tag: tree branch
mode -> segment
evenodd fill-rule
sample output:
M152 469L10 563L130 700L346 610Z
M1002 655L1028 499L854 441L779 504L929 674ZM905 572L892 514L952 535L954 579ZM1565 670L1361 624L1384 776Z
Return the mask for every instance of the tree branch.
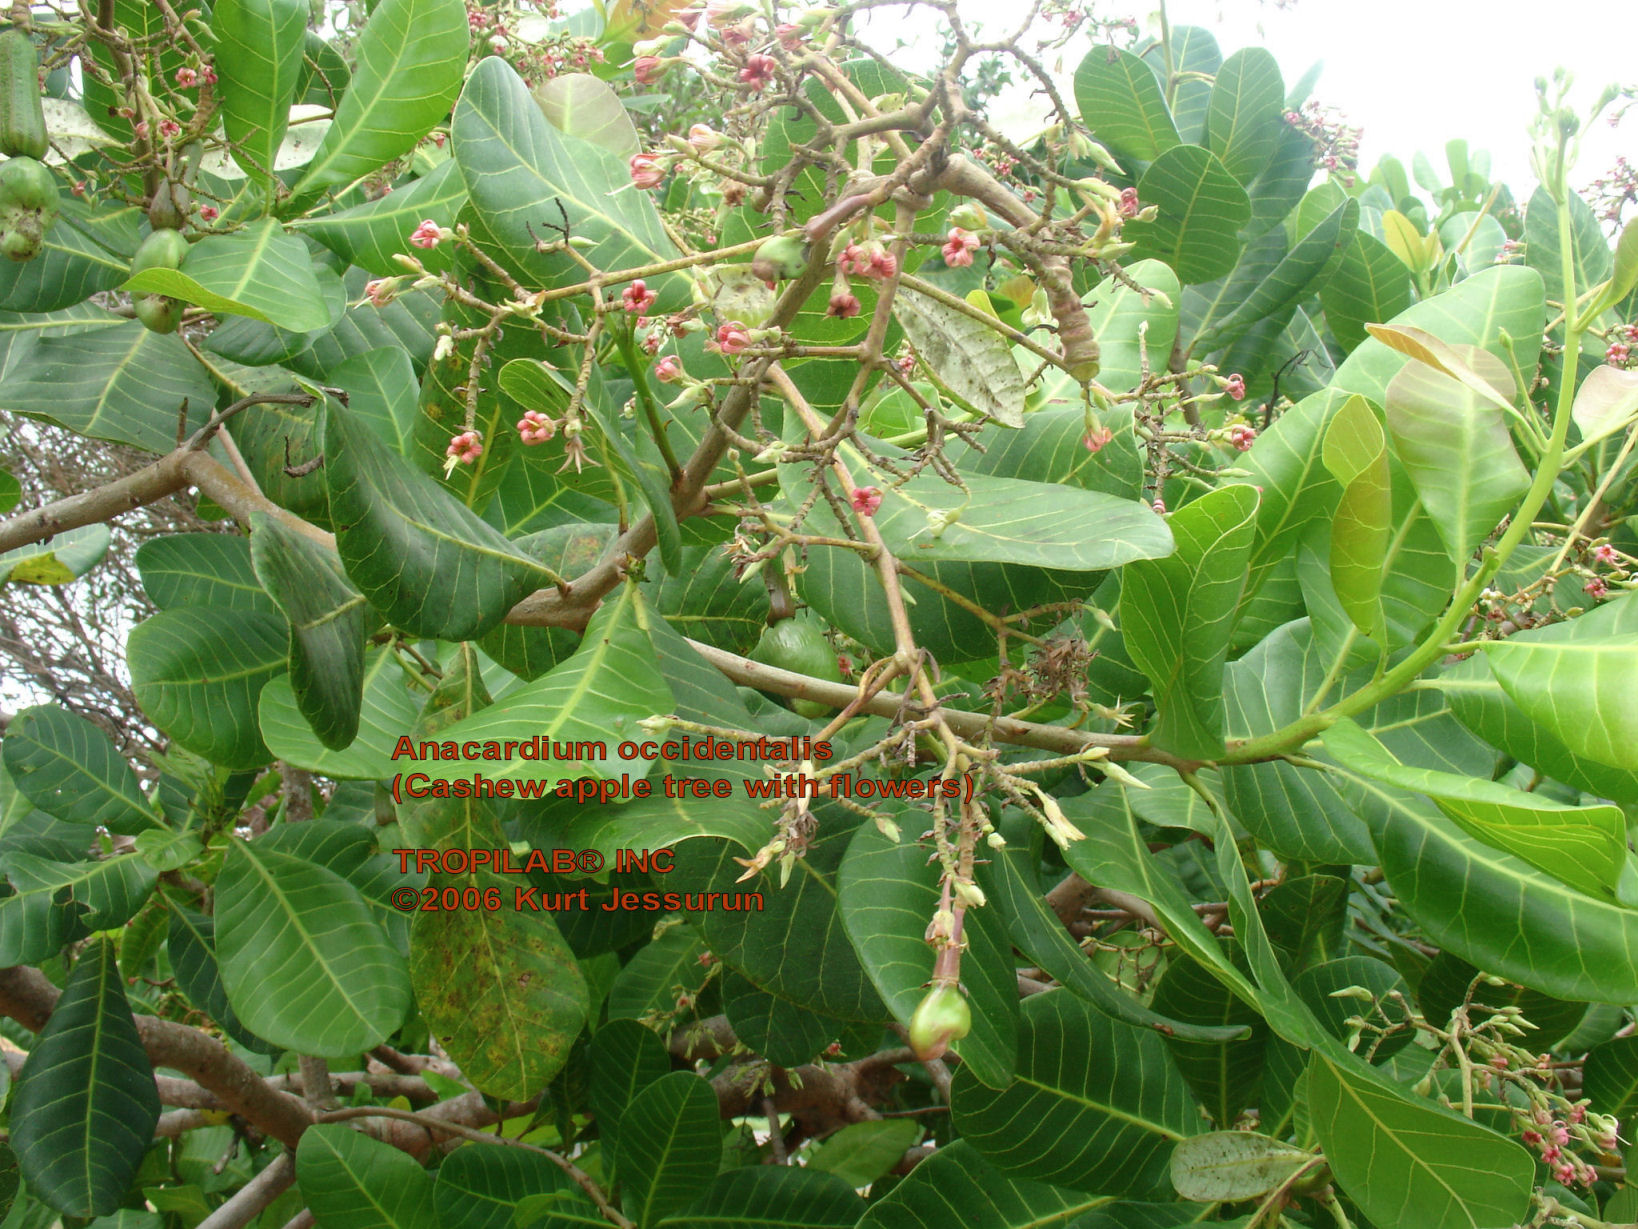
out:
M198 1224L197 1229L239 1229L253 1220L279 1197L295 1180L295 1171L291 1152L285 1150L249 1182Z

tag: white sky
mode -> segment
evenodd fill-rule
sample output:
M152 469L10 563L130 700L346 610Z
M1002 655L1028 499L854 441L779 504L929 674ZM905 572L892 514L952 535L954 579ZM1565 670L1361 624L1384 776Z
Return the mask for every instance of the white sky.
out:
M1173 25L1194 24L1212 29L1225 55L1248 44L1266 46L1279 62L1289 88L1316 60L1325 63L1313 96L1343 111L1353 125L1363 126L1362 168L1367 172L1383 154L1393 153L1408 166L1415 151L1425 152L1446 181L1445 141L1465 136L1471 150L1489 150L1493 173L1526 199L1534 188L1526 126L1537 109L1533 80L1563 65L1577 76L1571 102L1584 112L1607 83L1638 84L1638 9L1623 0L1558 0L1527 4L1517 0L1370 0L1298 0L1286 8L1258 0L1172 0L1167 9ZM1580 186L1607 171L1619 152L1638 161L1638 107L1621 128L1612 130L1602 121L1586 136L1574 179ZM1022 0L962 0L963 15L982 24L985 36L997 37L1022 15ZM1159 32L1155 0L1106 0L1097 7L1100 16L1136 16L1145 33ZM1086 45L1078 40L1063 54L1063 72L1071 74ZM892 24L894 34L909 36L902 20ZM917 24L928 22L927 10L919 10Z

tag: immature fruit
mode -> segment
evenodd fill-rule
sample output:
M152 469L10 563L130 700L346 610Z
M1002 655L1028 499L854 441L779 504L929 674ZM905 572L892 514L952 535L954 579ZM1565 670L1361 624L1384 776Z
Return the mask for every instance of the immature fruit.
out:
M48 139L38 79L39 59L33 40L27 33L15 26L0 32L0 151L10 157L44 158L48 148Z
M836 653L817 624L796 619L785 619L765 629L750 658L762 664L834 682L841 682L841 675ZM833 711L832 707L810 700L796 699L789 702L794 711L809 718L824 717Z
M12 205L55 215L58 207L58 192L55 178L43 164L29 156L15 156L0 164L0 205Z
M801 275L807 266L809 249L807 244L796 236L775 236L762 243L756 250L751 267L753 274L762 282L774 282L793 279Z
M192 197L186 186L177 181L165 180L155 191L148 210L148 218L153 230L177 230L183 226L192 208Z
M0 223L0 254L15 262L27 262L39 254L43 244L43 233L37 222L24 220L8 225Z
M925 1061L942 1057L951 1043L965 1037L971 1030L971 1010L966 1000L955 986L941 983L929 990L913 1013L908 1030L910 1044L918 1059Z
M151 331L162 334L175 333L181 321L183 305L177 300L164 295L152 294L139 294L134 297L133 304L137 318Z
M133 276L147 269L154 268L174 269L179 267L188 253L189 247L187 240L179 231L172 229L154 230L138 248L132 262L131 272Z

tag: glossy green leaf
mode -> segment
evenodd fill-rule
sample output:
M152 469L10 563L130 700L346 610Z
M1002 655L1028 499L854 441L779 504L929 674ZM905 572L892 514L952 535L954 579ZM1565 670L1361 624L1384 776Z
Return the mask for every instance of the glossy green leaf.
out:
M641 145L639 134L620 97L608 84L588 72L556 74L537 85L532 93L546 119L566 135L609 150L622 158L639 152Z
M622 1114L615 1163L621 1177L623 1210L640 1225L650 1225L692 1203L698 1193L716 1174L721 1162L721 1136L717 1098L709 1082L690 1072L677 1071L660 1078L638 1092Z
M154 826L158 819L132 768L103 731L84 718L54 704L26 708L12 716L0 747L6 771L21 794L37 807L62 822L106 827L111 832L132 835Z
M1123 228L1123 237L1134 244L1131 259L1156 258L1169 265L1185 285L1211 281L1231 271L1242 249L1237 233L1250 217L1250 202L1245 191L1210 151L1198 146L1176 146L1157 156L1137 184L1141 204L1159 209L1154 222L1128 221Z
M1402 975L1391 965L1368 956L1352 955L1309 965L1293 978L1293 987L1315 1017L1331 1035L1373 1062L1382 1062L1412 1041L1414 1031L1409 1027L1411 992ZM1346 1022L1355 1016L1375 1027L1358 1032L1357 1048L1353 1040L1355 1028ZM1380 1030L1389 1025L1400 1026L1396 1032L1382 1037ZM1362 999L1354 991L1362 989L1367 993Z
M649 194L633 189L625 160L612 150L564 136L547 121L510 65L496 56L480 61L464 88L452 122L454 157L475 208L509 264L540 285L564 284L584 277L583 267L562 254L540 254L535 245L566 219L573 234L590 243L578 254L597 269L616 270L673 258L676 253ZM650 287L662 296L655 310L663 312L683 305L685 288L675 274L649 280Z
M303 1203L311 1210L322 1229L432 1229L438 1222L433 1212L434 1179L408 1154L370 1137L343 1123L318 1124L303 1132L295 1157L296 1177Z
M62 426L81 435L156 452L170 452L176 445L182 417L189 432L203 424L215 403L215 392L205 372L176 335L155 334L135 320L118 326L65 336L40 338L26 369L9 372L0 385L0 408Z
M465 186L452 160L443 162L426 175L373 201L292 223L295 229L318 241L352 265L359 266L379 278L406 274L406 270L392 258L398 253L411 253L427 268L438 272L449 260L436 249L411 251L409 237L424 220L431 220L441 227L453 227L467 197Z
M1296 542L1311 520L1326 514L1333 506L1341 490L1323 465L1323 444L1327 429L1342 399L1325 392L1306 398L1263 430L1239 465L1248 471L1247 480L1260 488L1256 540L1250 561L1246 592L1253 595L1271 570L1290 559Z
M1410 362L1390 382L1384 406L1394 449L1454 561L1463 563L1529 487L1529 475L1515 452L1503 413L1464 384L1421 363ZM1504 367L1484 351L1474 349L1464 356L1487 381L1505 387L1512 379Z
M853 1229L864 1209L864 1203L846 1182L831 1174L809 1168L789 1166L760 1166L731 1170L717 1176L688 1209L657 1222L666 1229L787 1229L798 1224L807 1229Z
M1166 519L1177 546L1174 553L1160 560L1135 560L1123 573L1119 618L1129 654L1150 680L1160 715L1151 736L1155 744L1188 759L1212 759L1223 751L1222 678L1234 613L1239 603L1254 537L1258 496L1253 486L1236 484L1217 489L1183 506Z
M308 12L301 0L216 0L210 17L216 41L212 60L221 80L220 94L224 129L245 173L262 185L269 184L276 154L287 128L289 111L302 73Z
M1626 771L1638 771L1638 658L1630 632L1602 635L1574 620L1484 644L1484 651L1497 680L1526 716L1537 722L1575 754ZM1630 595L1610 605L1624 610L1638 601ZM1603 619L1619 617L1613 611Z
M232 1009L221 981L215 946L215 922L213 917L196 913L173 900L168 902L168 928L166 949L179 988L192 1004L222 1026L224 1031L241 1044L257 1052L277 1052L275 1047L245 1030Z
M1285 88L1277 62L1266 49L1251 46L1231 54L1216 72L1208 105L1203 142L1239 182L1249 185L1269 164L1284 126Z
M17 479L8 471L0 470L0 514L8 513L15 508L21 497L21 486Z
M161 611L134 628L128 640L128 655L134 693L145 714L182 746L228 768L254 768L273 759L257 729L257 705L262 688L286 666L286 632L282 619L257 611L234 611L212 607L187 607Z
M1564 255L1556 203L1545 187L1538 187L1525 206L1524 240L1526 265L1540 273L1545 284L1548 298L1561 303L1565 298L1563 280ZM1578 297L1611 276L1613 262L1610 247L1596 212L1579 194L1570 192L1567 200L1571 222L1572 268Z
M1158 1036L1109 1019L1068 993L1052 992L1026 998L1021 1007L1017 1076L1005 1090L988 1089L965 1067L957 1073L951 1089L952 1120L964 1139L993 1163L1011 1173L1101 1194L1154 1194L1167 1186L1166 1166L1173 1144L1200 1131L1199 1111ZM1086 1055L1119 1053L1120 1063L1087 1063Z
M724 1013L736 1037L753 1051L777 1066L790 1069L812 1061L832 1039L839 1025L793 1002L759 989L739 975L730 975L724 982Z
M887 1008L900 1023L908 1025L932 975L934 954L924 935L938 905L938 861L928 864L929 850L906 837L896 844L867 822L856 829L838 875L839 911L847 935ZM1004 1088L1012 1076L1017 1048L1017 982L1005 929L992 910L967 909L963 937L967 945L962 964L962 983L972 1009L972 1031L951 1046L977 1080L993 1088Z
M355 45L356 67L324 140L293 191L299 197L350 183L409 151L448 112L460 89L468 56L469 34L464 4L457 0L382 0L374 8Z
M1320 298L1328 325L1345 350L1351 351L1367 338L1366 324L1393 319L1411 305L1413 292L1410 272L1379 239L1360 228L1355 234L1330 277L1320 289Z
M1244 1108L1257 1102L1269 1032L1257 1010L1236 996L1208 968L1189 958L1179 958L1169 961L1154 990L1149 1004L1154 1011L1189 1022L1194 1028L1238 1032L1243 1036L1206 1041L1164 1033L1166 1048L1179 1071L1214 1123L1226 1129L1236 1124Z
M102 561L111 541L111 531L106 524L96 523L62 532L41 543L24 546L0 554L0 583L44 585L64 585L80 578Z
M523 1101L541 1091L568 1059L570 1046L584 1024L588 1009L585 980L550 915L513 908L515 881L499 875L480 873L463 875L433 874L428 888L481 894L492 887L500 894L502 908L444 909L417 913L412 927L410 972L418 1007L440 1045L474 1085L490 1096Z
M426 692L412 682L391 645L372 650L364 662L358 736L343 750L331 750L322 744L299 709L288 675L277 676L263 689L258 706L258 725L274 757L334 779L381 780L401 771L415 771L416 764L406 761L394 762L391 756L399 741L414 721Z
M1638 905L1638 882L1620 883L1629 873L1625 817L1615 806L1573 806L1482 779L1402 765L1356 724L1344 719L1324 734L1325 748L1348 770L1397 787L1425 794L1467 834L1515 856L1580 891L1607 898L1634 897L1624 903Z
M1523 1220L1527 1216L1535 1170L1529 1154L1520 1146L1451 1111L1409 1096L1356 1062L1316 1050L1310 1061L1307 1088L1309 1111L1327 1161L1341 1187L1375 1223L1411 1229L1479 1229Z
M671 1062L664 1043L653 1031L634 1019L612 1017L592 1035L587 1058L588 1099L601 1138L614 1148L620 1117L638 1091L671 1072Z
M921 1127L908 1119L885 1119L853 1123L826 1137L805 1159L807 1168L837 1175L851 1188L867 1186L891 1170L921 1135Z
M34 1194L62 1213L80 1217L111 1214L125 1198L161 1113L153 1072L127 1002L114 944L104 938L82 952L46 1025L40 1032L18 1077L11 1101L11 1141L23 1177Z
M535 585L551 579L486 523L391 451L369 430L333 408L326 416L324 445L331 514L336 526L337 548L349 577L384 616L408 632L453 640L472 639L494 626Z
M567 1225L596 1225L606 1223L574 1182L546 1157L523 1149L474 1143L455 1149L439 1167L433 1193L438 1229L510 1229L515 1225L536 1229L563 1229ZM541 1221L531 1209L531 1201L548 1201L552 1211Z
M1362 397L1354 396L1344 403L1326 431L1323 453L1325 468L1343 489L1331 526L1330 571L1335 594L1357 629L1379 642L1385 641L1386 629L1381 604L1383 563L1392 536L1391 495L1386 439L1375 414Z
M136 914L156 886L157 873L142 856L121 855L88 862L59 862L16 851L6 855L6 874L20 894L50 893L56 902L69 909L77 928L85 933L121 928Z
M343 309L339 282L331 279L327 288L320 285L307 246L270 218L232 234L209 236L191 247L180 269L150 268L134 275L120 288L129 292L160 294L205 308L217 315L241 315L300 333L329 329L339 320Z
M1259 1198L1282 1185L1315 1160L1309 1153L1292 1145L1256 1132L1242 1131L1218 1131L1192 1137L1178 1143L1171 1158L1172 1184L1181 1198L1209 1203L1230 1202Z
M1022 427L1026 392L1023 377L1005 339L980 321L905 287L894 296L893 313L915 351L957 400L1005 427Z
M1090 1210L1110 1202L1107 1196L1086 1194L1021 1177L993 1166L965 1139L940 1147L884 1196L872 1202L858 1229L947 1229L956 1219L991 1229L1071 1229Z
M349 393L347 405L350 414L363 421L400 456L410 456L418 407L419 385L412 359L401 347L381 347L364 351L327 370L325 379Z
M1583 1095L1589 1098L1594 1111L1626 1119L1638 1108L1638 1036L1615 1037L1588 1050L1584 1065Z
M212 606L277 614L279 608L257 580L253 567L248 539L236 534L208 533L185 533L150 538L136 550L135 561L145 591L156 607L163 609L190 606Z
M1161 153L1179 144L1179 137L1153 72L1142 60L1128 52L1112 47L1094 47L1075 70L1074 91L1081 118L1097 139L1118 155L1141 161L1152 161Z
M234 839L216 885L217 950L223 981L235 1012L246 1027L275 1044L304 1053L341 1057L374 1047L400 1025L411 1003L410 981L402 958L389 942L356 889L337 873L294 856Z

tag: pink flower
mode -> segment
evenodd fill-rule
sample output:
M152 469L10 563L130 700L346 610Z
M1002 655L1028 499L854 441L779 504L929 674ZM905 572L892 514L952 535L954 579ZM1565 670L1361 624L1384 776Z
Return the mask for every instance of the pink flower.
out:
M169 118L162 118L159 125L159 130L162 137L171 138L180 134L182 129L180 124Z
M207 222L214 221L218 216L218 210L212 206L206 205L201 207L199 211L201 220Z
M1142 206L1135 187L1127 187L1121 191L1117 208L1121 216L1129 218L1134 216L1141 210Z
M1606 362L1615 365L1624 365L1630 359L1631 349L1627 343L1615 342L1610 345L1606 352Z
M1618 555L1614 547L1607 542L1598 546L1593 553L1595 558L1598 562L1608 565L1615 565L1618 561Z
M184 66L177 69L174 76L175 83L182 88L193 88L198 84L199 74L191 67Z
M652 329L644 335L642 345L645 352L650 355L656 354L665 340L661 329Z
M143 139L147 139L150 129L147 120L140 120L133 124L133 132L136 137Z
M212 66L206 64L202 71L202 80L207 84L216 84L218 80L217 74Z
M1532 1129L1526 1129L1521 1134L1522 1140L1528 1145L1535 1146L1541 1142L1542 1137L1539 1133Z
M1256 430L1247 424L1236 424L1230 427L1229 434L1230 443L1236 450L1244 452L1251 449L1257 436Z
M770 55L756 54L748 57L738 76L739 81L749 86L754 92L760 92L773 77L779 65Z
M441 229L434 220L427 219L422 221L412 233L409 240L412 245L427 249L436 248L442 239Z
M1553 1172L1556 1180L1567 1186L1576 1179L1576 1168L1569 1164L1563 1164L1556 1167Z
M774 33L784 50L794 53L799 50L805 36L805 31L799 26L792 24L786 23L775 26Z
M890 278L897 273L897 260L880 242L872 242L864 245L849 243L838 259L838 264L843 274L850 274L878 280Z
M637 57L633 65L633 73L637 82L646 85L654 84L663 74L663 62L660 57L649 55Z
M872 518L881 505L883 497L880 489L874 486L856 487L851 496L851 506L858 515Z
M658 187L666 176L666 166L663 160L653 154L639 153L629 158L629 171L632 182L637 188L646 190Z
M857 316L861 310L860 300L853 294L849 292L841 292L831 295L827 309L827 316L845 319Z
M1225 381L1223 387L1225 392L1235 401L1240 401L1245 397L1246 388L1243 376L1239 373L1232 373Z
M1113 440L1113 432L1107 428L1102 426L1088 430L1083 436L1082 442L1088 451L1095 454Z
M970 232L960 227L954 227L948 231L942 253L945 264L951 267L967 267L973 264L973 253L980 245L977 237Z
M388 304L393 301L397 288L397 278L392 278L370 280L365 287L365 296L371 304L379 308Z
M479 433L475 431L470 430L461 433L452 438L446 450L446 455L468 465L473 464L484 451Z
M683 378L684 372L679 359L675 356L668 355L657 362L654 367L654 377L661 383L677 383Z
M1604 599L1608 594L1608 585L1602 577L1592 577L1583 586L1585 594L1596 599Z
M723 140L722 135L707 125L697 122L690 128L687 139L690 146L697 154L704 155L712 152L719 148Z
M527 410L516 425L523 443L527 446L547 442L556 434L556 422L538 410Z
M724 355L736 355L744 351L751 344L748 327L739 321L731 321L719 326L715 336L715 347Z
M634 314L641 314L657 301L657 293L648 288L644 280L636 279L626 288L622 295L622 302L625 310Z

